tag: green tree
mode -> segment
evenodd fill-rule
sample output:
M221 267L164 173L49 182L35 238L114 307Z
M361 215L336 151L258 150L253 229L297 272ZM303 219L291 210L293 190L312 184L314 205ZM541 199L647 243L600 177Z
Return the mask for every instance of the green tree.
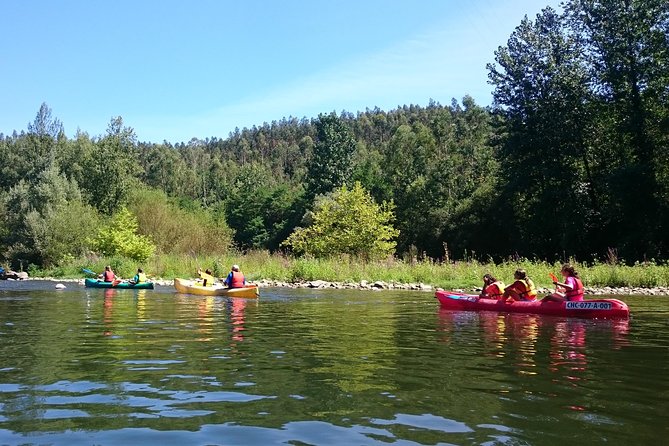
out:
M356 147L355 140L352 133L343 120L333 112L327 115L321 114L315 124L317 133L317 141L313 150L313 155L308 165L308 185L307 190L310 197L327 193L344 184L349 180L353 170L352 157Z
M110 215L117 209L126 204L129 190L136 181L135 179L141 172L141 167L137 159L136 146L136 136L132 128L123 126L123 121L121 117L116 117L111 120L105 136L96 143L97 151L88 161L86 168L85 182L81 185L87 194L89 202L103 214Z
M69 225L69 221L76 220L79 216L69 217L63 214L66 209L83 205L80 191L75 182L67 179L53 163L37 177L34 182L21 181L10 189L6 196L4 207L6 211L4 225L9 230L0 243L5 246L4 257L14 263L34 264L41 265L56 263L60 258L59 249L63 250L62 255L75 252L79 255L83 238L79 238L77 243L70 247L59 244L59 248L53 248L58 243L51 243L62 235L66 240L70 235L53 233L57 227L69 234L82 230L76 223ZM63 222L55 221L62 218Z
M501 217L511 229L511 246L524 255L551 255L564 252L581 255L590 255L591 240L601 229L597 178L593 174L593 154L587 140L592 98L588 88L588 74L580 41L567 30L564 19L553 9L545 8L533 21L525 17L512 34L506 46L498 49L495 54L497 64L488 65L490 82L495 86L494 97L496 111L504 117L500 148L502 197L500 202L508 204Z
M150 257L155 250L155 246L149 238L138 234L138 224L137 219L127 208L122 207L111 219L108 225L105 225L100 228L97 235L93 241L93 247L102 254L108 256L113 256L118 255L140 261L144 261Z
M606 188L609 194L606 204L609 240L615 240L622 253L635 257L665 255L669 250L666 235L669 223L669 209L667 171L669 164L669 47L669 3L665 0L573 0L566 3L566 10L573 30L586 47L591 76L589 81L597 98L594 134L606 159Z
M394 239L400 232L391 226L394 219L393 204L384 202L379 206L357 181L350 191L345 185L331 194L316 201L311 217L312 223L304 228L298 228L281 244L292 248L295 253L304 253L320 257L342 254L348 254L367 259L379 259L392 255L395 247Z

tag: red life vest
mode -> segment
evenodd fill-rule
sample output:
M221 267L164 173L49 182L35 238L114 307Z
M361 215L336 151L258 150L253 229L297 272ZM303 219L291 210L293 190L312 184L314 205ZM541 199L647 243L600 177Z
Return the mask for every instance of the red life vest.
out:
M584 288L581 280L577 277L573 277L575 284L574 288L565 292L565 296L567 300L572 301L582 301L584 296Z
M245 286L245 279L244 274L238 271L231 271L232 275L231 282L229 285L230 288L240 288Z
M504 286L499 280L487 286L484 291L485 295L485 298L494 299L498 299L502 297L503 293Z
M104 271L103 274L103 281L106 282L113 282L114 280L114 273L111 271Z

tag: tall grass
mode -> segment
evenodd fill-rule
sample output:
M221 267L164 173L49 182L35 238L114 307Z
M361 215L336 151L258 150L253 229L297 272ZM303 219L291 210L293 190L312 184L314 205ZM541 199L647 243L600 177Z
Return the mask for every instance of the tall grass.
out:
M228 272L232 264L239 264L249 280L255 281L265 279L292 282L319 280L342 282L379 281L401 283L422 283L445 288L470 288L481 285L483 274L488 273L508 283L512 280L514 271L518 268L524 268L538 287L553 287L548 273L559 274L561 264L530 260L510 261L502 263L482 263L474 260L457 262L441 263L430 261L407 262L393 258L377 262L366 262L346 256L328 259L294 258L262 251L254 251L244 254L234 254L201 256L187 255L156 255L143 264L120 257L108 258L90 257L71 261L66 265L46 270L31 270L31 275L39 277L82 277L82 268L101 272L108 263L120 277L132 277L140 266L150 277L168 279L179 277L193 277L198 268L210 268L216 277L224 277ZM579 262L572 262L586 286L639 287L669 286L669 263L659 264L652 262L641 263L630 266L605 264L587 264Z

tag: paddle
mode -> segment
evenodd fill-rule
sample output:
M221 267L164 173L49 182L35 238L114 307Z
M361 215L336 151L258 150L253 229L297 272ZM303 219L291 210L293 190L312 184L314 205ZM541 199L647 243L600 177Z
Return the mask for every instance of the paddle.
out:
M553 282L558 282L558 278L551 272L550 274L549 272L549 275L551 278Z
M82 268L82 271L86 274L94 276L95 276L99 275L95 272L91 270L86 268Z

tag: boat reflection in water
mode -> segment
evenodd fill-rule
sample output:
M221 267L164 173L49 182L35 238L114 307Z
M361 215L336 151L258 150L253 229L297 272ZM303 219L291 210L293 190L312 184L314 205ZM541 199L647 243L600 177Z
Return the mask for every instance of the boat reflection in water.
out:
M437 331L442 335L438 339L445 344L471 343L472 338L480 340L479 348L483 356L493 358L506 358L504 364L514 363L516 374L524 376L550 372L555 374L554 380L574 382L590 378L586 373L587 365L588 338L592 337L597 349L603 344L608 349L618 349L628 344L629 320L594 320L515 313L480 312L458 311L438 309Z

